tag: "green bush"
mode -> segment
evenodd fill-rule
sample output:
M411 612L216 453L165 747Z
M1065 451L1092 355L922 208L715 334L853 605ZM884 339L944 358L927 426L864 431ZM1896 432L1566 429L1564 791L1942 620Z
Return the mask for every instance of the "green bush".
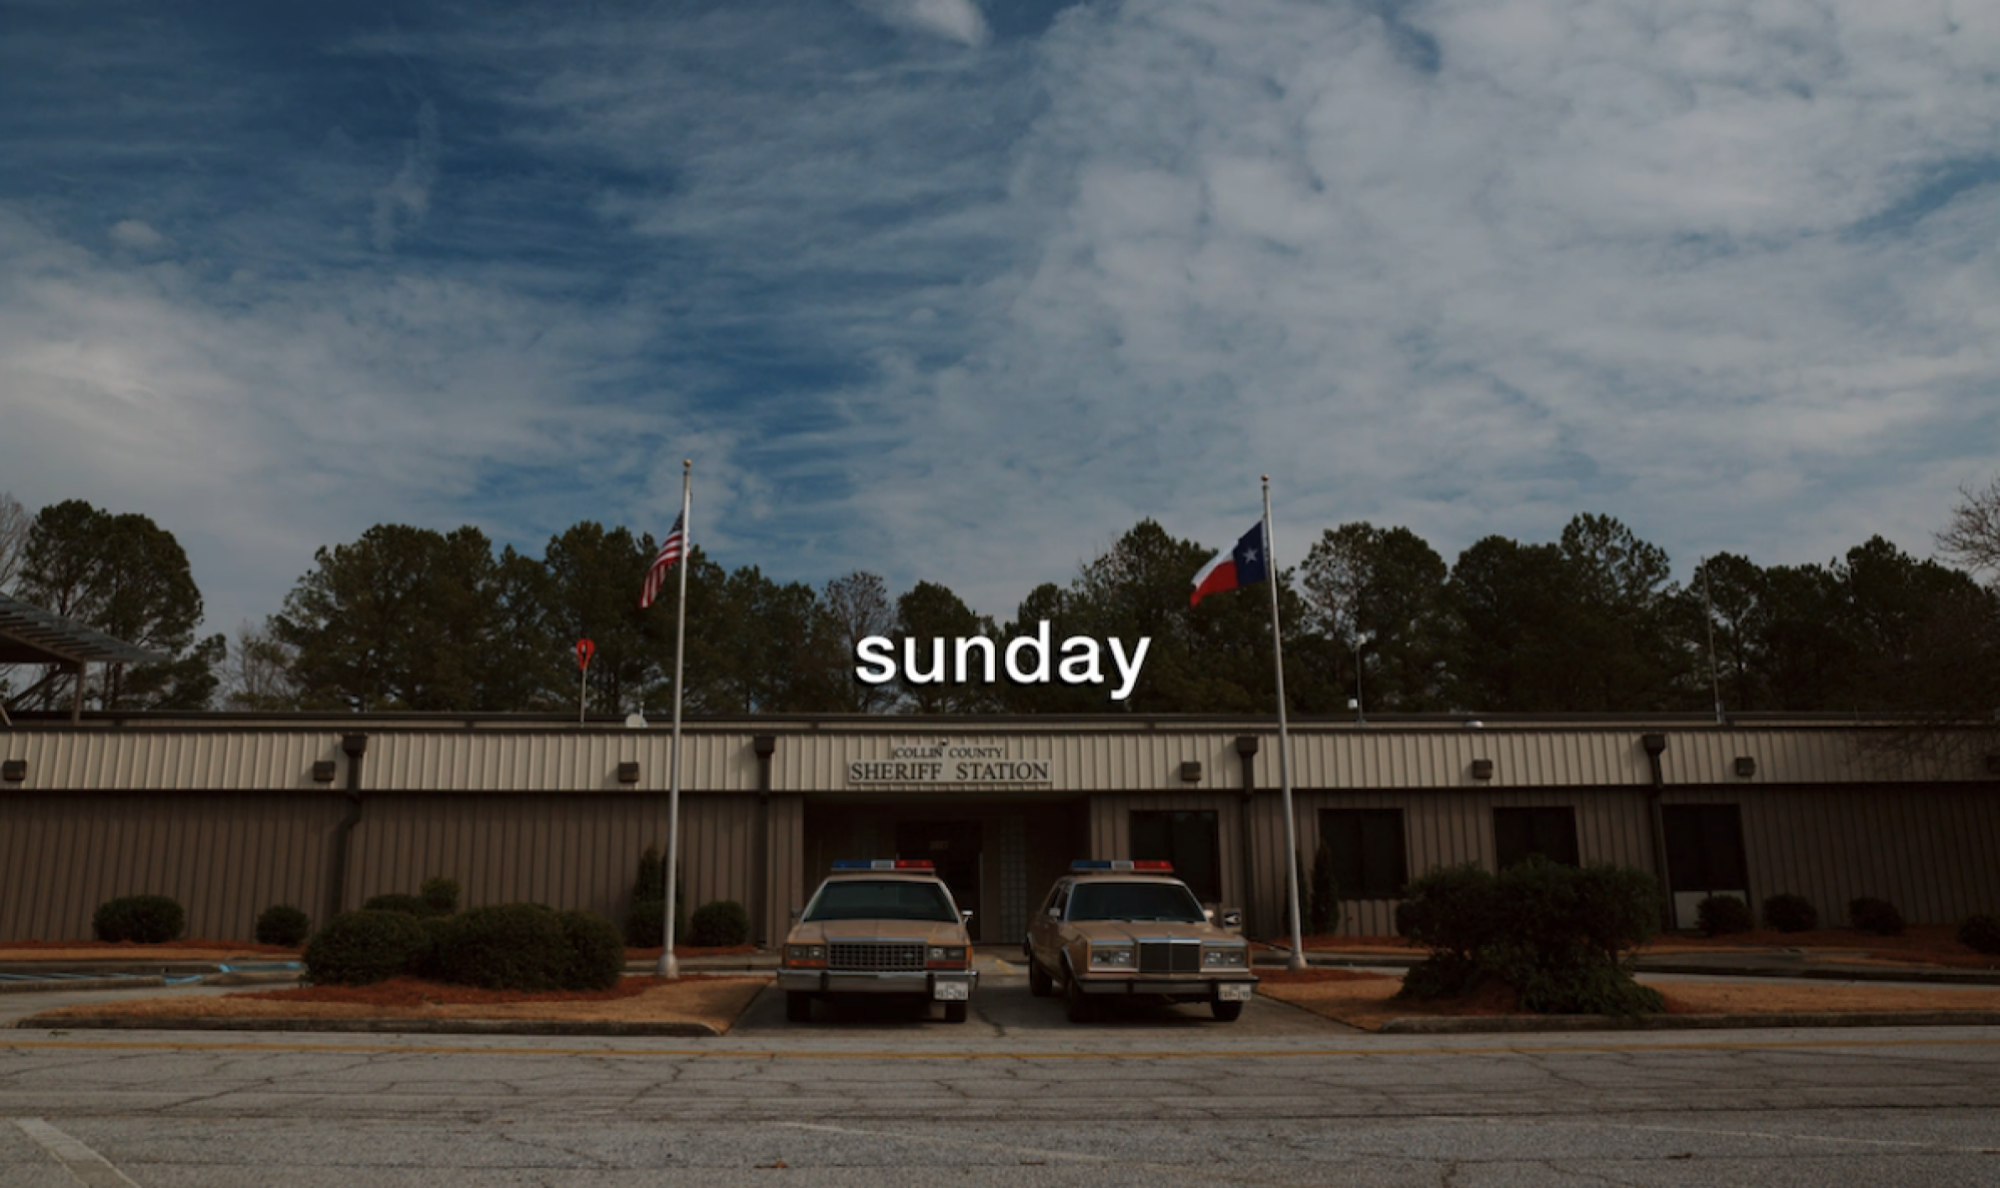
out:
M1399 934L1434 952L1450 952L1469 962L1496 932L1498 903L1495 875L1472 863L1434 869L1410 883L1394 917Z
M697 947L730 947L748 944L750 937L750 922L747 912L741 904L732 900L706 902L695 910L689 921L688 943Z
M431 876L421 884L418 897L422 902L425 914L435 916L449 916L457 911L461 887L456 880L442 876Z
M308 983L326 985L368 985L399 975L419 973L428 955L432 940L423 923L414 915L399 911L365 909L337 914L308 942L302 955Z
M1818 927L1818 913L1813 904L1803 896L1789 893L1781 893L1765 898L1762 907L1763 919L1766 926L1774 930L1787 933L1809 931Z
M646 902L665 902L665 862L658 846L649 846L642 854L630 899L631 903L635 905Z
M423 900L418 896L402 893L386 893L373 896L364 901L361 910L397 912L418 917L430 914Z
M1656 882L1643 871L1607 866L1579 869L1534 857L1495 876L1471 864L1434 870L1413 883L1396 916L1400 932L1433 952L1405 977L1403 994L1417 998L1465 994L1490 976L1515 988L1525 1009L1541 1013L1633 1014L1663 1009L1658 993L1636 983L1622 954L1649 939L1658 927L1660 900Z
M567 911L559 914L569 949L569 961L563 977L564 988L580 990L608 989L616 985L623 973L625 962L625 947L617 931L610 922L598 914L584 911Z
M1967 917L1959 924L1956 935L1959 942L1982 954L2000 954L2000 916L1989 914L1976 914Z
M1697 926L1706 937L1751 931L1755 924L1748 905L1734 896L1710 895L1699 902L1697 910Z
M1327 935L1338 931L1342 922L1342 910L1333 870L1331 849L1322 841L1314 856L1310 879L1309 930L1312 935Z
M663 899L634 902L629 909L624 922L624 940L629 946L637 948L660 947L663 943L665 922L664 917L665 904Z
M479 907L436 923L435 975L445 981L494 989L533 991L602 989L614 984L624 965L623 945L615 929L601 917L589 913L553 911L540 905L516 903Z
M1878 935L1891 936L1903 934L1905 922L1899 910L1888 901L1869 897L1862 897L1851 900L1849 906L1849 918L1851 926L1858 930Z
M101 905L93 915L93 931L100 941L160 944L179 939L185 927L187 913L178 902L166 896L146 894L113 899Z
M280 904L269 907L257 917L255 924L255 936L258 943L285 946L296 946L304 942L311 932L311 918L302 910L292 905Z

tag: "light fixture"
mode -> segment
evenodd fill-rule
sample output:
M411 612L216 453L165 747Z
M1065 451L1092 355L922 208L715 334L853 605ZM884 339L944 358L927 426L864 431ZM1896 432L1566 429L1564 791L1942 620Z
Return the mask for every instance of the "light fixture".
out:
M1480 780L1490 780L1494 774L1494 762L1490 759L1481 758L1472 760L1470 771L1473 778Z
M27 763L25 759L9 759L0 764L0 779L13 783L18 783L25 780L27 773Z
M1754 776L1756 772L1757 766L1755 758L1751 756L1737 756L1734 761L1734 772L1738 777L1747 778Z
M1202 777L1202 764L1198 761L1183 761L1180 765L1180 779L1184 782L1198 782Z
M617 780L623 784L636 784L640 777L640 764L636 761L623 761L618 764L617 771Z
M313 763L311 771L313 781L321 783L329 783L335 778L336 770L336 763L332 760L318 760Z

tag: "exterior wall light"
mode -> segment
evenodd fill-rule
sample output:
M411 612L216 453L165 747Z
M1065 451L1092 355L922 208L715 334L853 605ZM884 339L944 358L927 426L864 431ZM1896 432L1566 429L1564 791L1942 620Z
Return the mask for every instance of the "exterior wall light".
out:
M318 760L313 763L311 770L312 779L319 783L329 783L334 780L336 773L336 763L332 760Z
M1180 779L1184 782L1198 782L1202 777L1202 764L1198 761L1183 761L1180 765Z
M1473 778L1479 780L1490 780L1494 774L1494 762L1490 759L1473 759L1471 764L1470 773Z
M1751 756L1737 756L1734 761L1734 771L1737 776L1743 778L1749 778L1755 775L1757 768L1756 759Z
M617 779L622 784L636 784L640 777L640 764L635 761L623 761L618 764L617 771Z
M26 780L27 770L27 763L25 759L12 759L0 764L0 778L11 783L18 783Z

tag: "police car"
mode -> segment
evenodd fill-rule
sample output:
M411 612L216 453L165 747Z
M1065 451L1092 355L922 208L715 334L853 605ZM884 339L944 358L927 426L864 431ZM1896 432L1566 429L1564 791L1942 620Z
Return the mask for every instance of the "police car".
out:
M776 985L786 994L787 1021L810 1022L814 1002L845 995L884 995L904 997L924 1004L942 1002L946 1022L964 1023L977 979L967 927L972 913L960 911L929 860L838 860L798 917L784 944Z
M1024 946L1031 993L1044 998L1062 989L1072 1023L1094 1019L1098 1003L1109 997L1208 1004L1215 1019L1226 1022L1237 1020L1259 981L1250 970L1250 949L1243 937L1217 924L1168 862L1140 860L1078 860L1067 875L1058 879L1031 920Z

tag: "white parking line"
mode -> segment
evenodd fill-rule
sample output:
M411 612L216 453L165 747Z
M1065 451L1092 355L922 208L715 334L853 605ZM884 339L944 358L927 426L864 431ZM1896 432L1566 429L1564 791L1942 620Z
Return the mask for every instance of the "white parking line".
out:
M66 1168L77 1181L88 1188L139 1188L136 1184L92 1149L41 1119L15 1119L17 1126Z

